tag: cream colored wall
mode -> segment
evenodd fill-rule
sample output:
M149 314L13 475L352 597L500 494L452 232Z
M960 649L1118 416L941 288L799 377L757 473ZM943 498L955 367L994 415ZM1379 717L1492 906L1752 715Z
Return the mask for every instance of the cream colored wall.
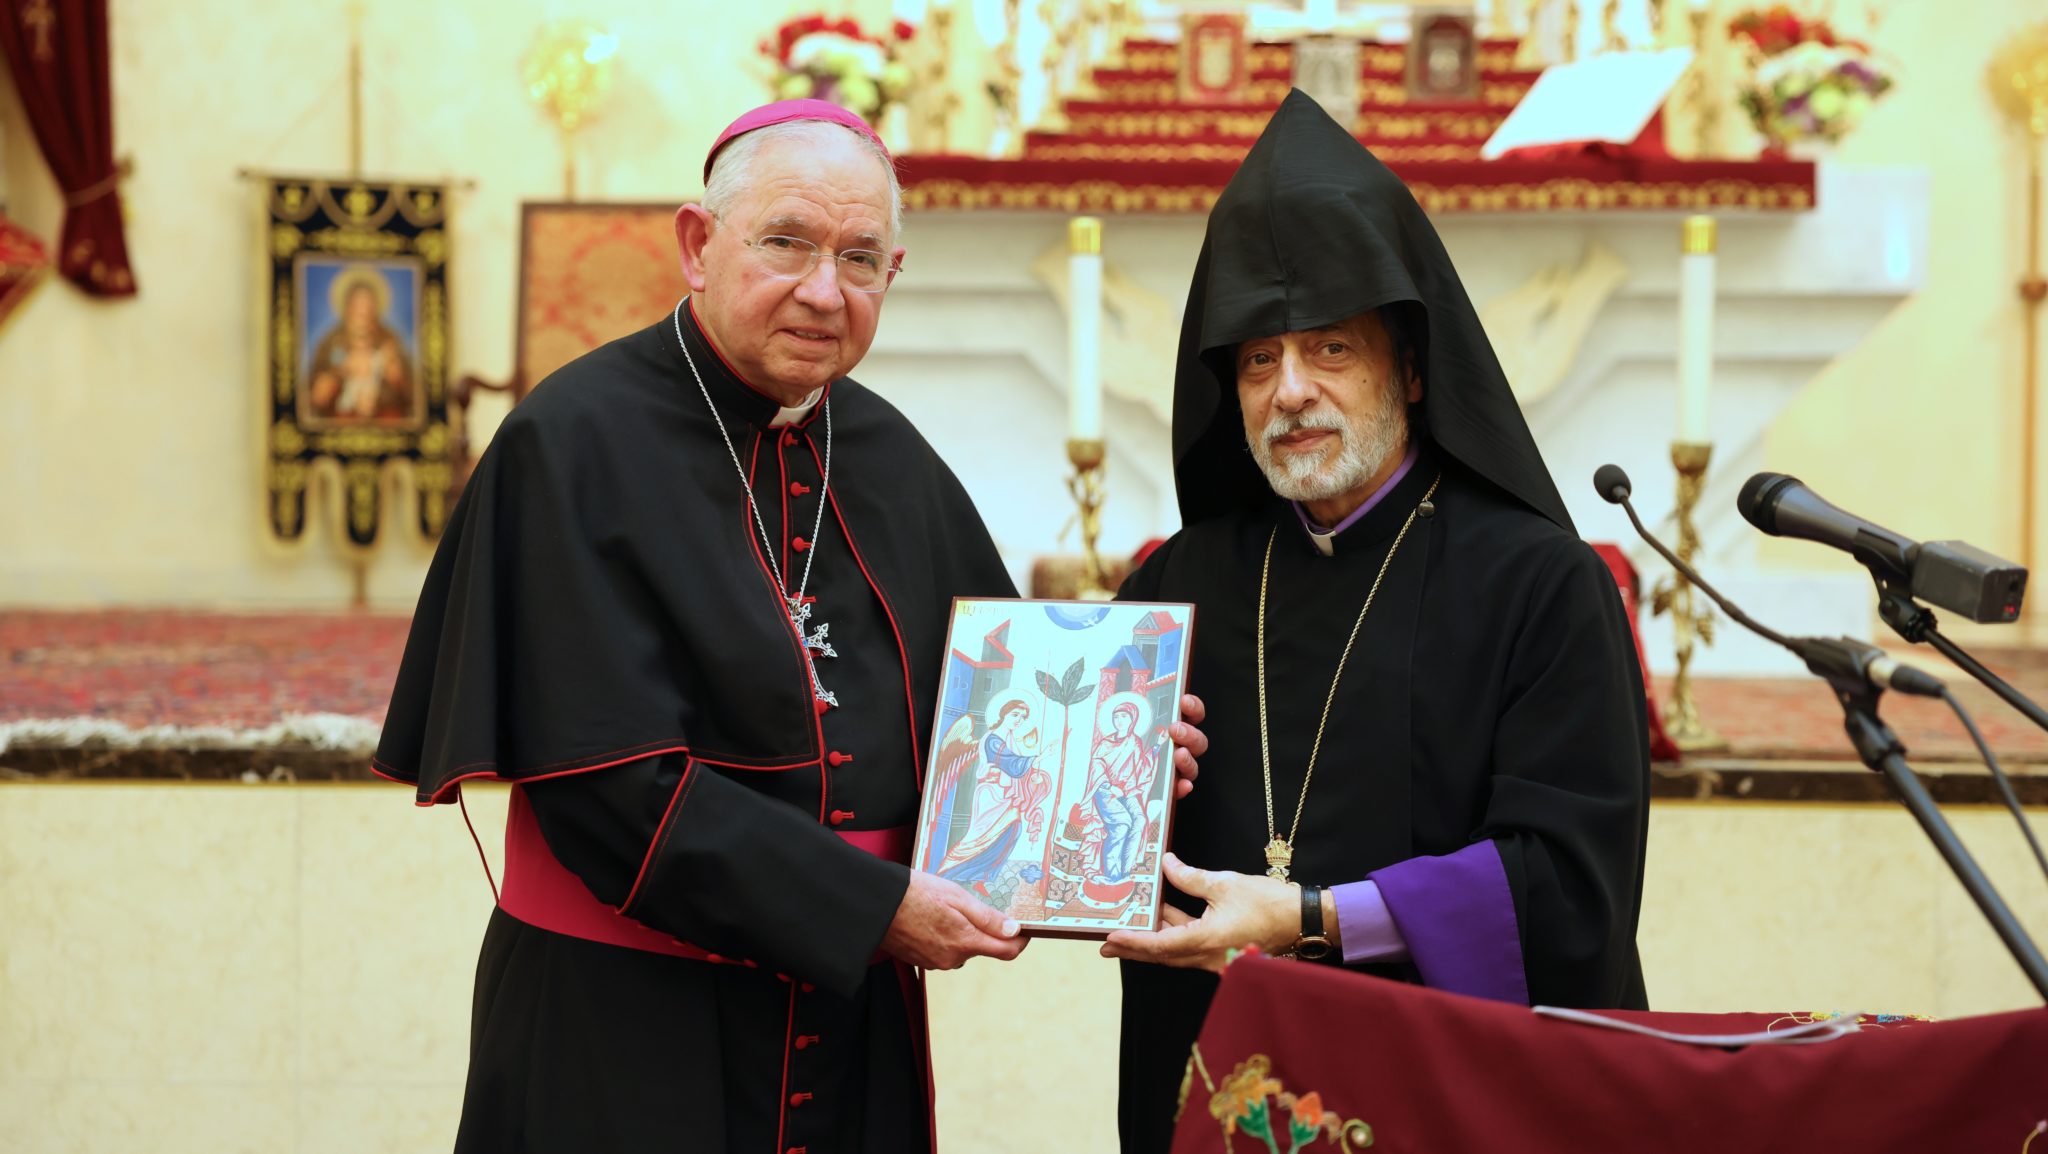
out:
M238 0L113 0L111 22L117 152L134 157L134 175L122 188L141 295L131 302L97 303L52 280L0 331L0 603L343 604L352 580L325 536L302 557L280 555L264 538L252 370L255 216L238 168L337 174L347 166L347 0L255 5ZM703 147L732 116L769 98L753 48L763 33L791 14L820 7L873 20L889 13L888 0L759 0L745 4L632 0L565 6L552 0L468 0L458 3L365 2L364 166L370 175L474 179L477 186L454 201L454 368L502 378L511 368L518 203L562 195L560 146L549 122L524 98L520 57L546 19L575 14L601 19L623 42L610 109L585 132L580 192L588 199L662 199L698 193ZM10 217L54 239L62 203L7 83L0 83L0 120ZM410 609L428 557L418 545L381 550L370 574L373 600Z
M459 1110L474 960L491 897L455 810L416 811L396 786L179 785L0 785L0 1148L13 1154L425 1152L447 1149ZM1907 817L1891 808L1669 803L1653 808L1650 869L1640 941L1654 1003L1661 1008L1903 1011L1955 1016L2029 1005L2026 984ZM1012 967L983 962L930 978L942 1148L953 1154L1113 1149L1116 972L1084 943L1039 941ZM2036 936L2048 940L2048 891L2003 811L1958 810L1955 824ZM471 813L494 860L503 823L503 790L470 790Z
M1872 42L1900 66L1901 83L1839 151L1843 162L1926 166L1931 176L1927 286L1857 348L1822 373L1784 412L1768 433L1765 452L1771 468L1794 473L1836 501L1913 536L1964 539L2018 560L2021 454L2020 313L2016 285L2024 265L2025 188L2023 138L1992 101L1984 74L1996 45L2026 24L2048 20L2043 0L1972 0L1966 7L1923 0L1883 0ZM1812 568L1829 564L1832 556L1814 545L1772 541L1762 548L1765 562ZM2048 542L2048 501L2036 508L2036 537Z
M349 578L325 535L296 557L268 548L261 526L251 389L251 210L237 168L336 171L346 163L345 0L254 6L232 0L114 0L112 28L118 149L136 160L125 194L142 296L132 303L95 303L57 282L42 288L0 336L0 604L122 602L335 605L348 597ZM1995 41L2025 20L2044 17L2040 0L1971 0L1967 20L1932 0L1880 0L1875 42L1898 62L1902 84L1840 152L1843 161L1930 166L1933 173L1933 232L1927 288L1863 345L1820 376L1771 429L1767 459L1903 530L2018 550L2011 488L2018 473L2016 280L2024 198L2015 140L1987 96L1982 73ZM538 25L568 11L550 0L421 4L374 0L366 5L366 163L373 173L477 179L456 203L455 365L496 376L509 369L518 202L560 193L560 146L519 88L519 59ZM575 10L601 17L623 40L614 106L584 140L583 192L591 198L667 198L694 193L701 146L719 124L764 96L750 45L777 19L821 4L786 0L744 5L613 0ZM8 85L0 84L0 151L14 217L53 236L61 206ZM380 554L370 574L373 599L396 608L411 604L427 553L401 544ZM1770 543L1766 559L1804 568L1829 563L1816 547ZM837 0L822 7L879 16L887 0Z

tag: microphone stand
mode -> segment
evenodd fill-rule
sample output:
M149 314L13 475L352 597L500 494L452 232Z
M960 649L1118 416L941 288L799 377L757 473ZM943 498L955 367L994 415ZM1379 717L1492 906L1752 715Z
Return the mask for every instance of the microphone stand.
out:
M2043 730L2048 730L2048 712L2023 694L1939 631L1937 619L1933 612L1914 600L1907 585L1876 564L1866 561L1879 593L1880 618L1907 642L1915 644L1927 643Z
M1981 911L2039 995L2048 1002L2048 962L1939 811L1938 807L1904 757L1904 746L1876 712L1884 689L1872 682L1868 665L1856 659L1846 644L1819 638L1788 638L1754 620L1725 599L1645 528L1628 499L1624 474L1617 489L1600 488L1603 498L1622 506L1639 534L1684 577L1708 594L1733 620L1798 655L1812 672L1827 681L1843 709L1845 729L1863 764L1885 777ZM1928 618L1925 633L1936 637L1930 613L1906 596L1904 602ZM1987 683L2004 684L1986 670Z
M2048 1001L2048 963L1940 812L1934 800L1904 758L1904 746L1878 715L1877 707L1883 691L1863 674L1809 659L1809 667L1829 683L1843 709L1847 734L1864 764L1885 777L1977 905L2037 992Z

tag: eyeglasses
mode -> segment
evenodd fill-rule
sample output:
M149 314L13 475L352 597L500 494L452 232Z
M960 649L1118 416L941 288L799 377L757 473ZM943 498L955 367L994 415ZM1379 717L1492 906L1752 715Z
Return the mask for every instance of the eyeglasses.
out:
M778 279L798 280L808 276L827 252L811 241L790 236L770 235L742 242L756 251L766 271ZM846 288L863 293L879 293L888 289L891 273L898 271L885 253L863 249L848 249L832 254L838 265L837 274L839 282Z

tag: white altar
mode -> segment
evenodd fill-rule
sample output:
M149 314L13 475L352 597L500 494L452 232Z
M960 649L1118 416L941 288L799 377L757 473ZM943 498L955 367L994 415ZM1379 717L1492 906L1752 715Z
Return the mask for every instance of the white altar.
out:
M1705 572L1752 614L1800 632L1870 637L1873 624L1869 584L1851 574L1759 568L1754 533L1734 509L1741 481L1763 466L1763 439L1774 417L1829 362L1854 346L1925 279L1928 187L1922 171L1822 166L1813 212L1721 215L1711 426L1717 452L1698 514ZM1524 398L1529 421L1582 536L1624 543L1649 580L1664 566L1634 539L1623 514L1595 497L1590 478L1596 466L1612 460L1630 471L1639 509L1654 526L1673 506L1674 476L1666 451L1676 425L1678 215L1549 213L1442 217L1437 225ZM1077 551L1065 489L1066 321L1058 296L1041 274L1065 258L1066 219L1053 213L913 213L906 223L907 271L892 290L875 345L858 373L923 428L963 480L1020 581L1037 554ZM1103 511L1102 551L1116 556L1176 529L1167 411L1175 334L1203 227L1200 216L1127 215L1105 220L1108 502ZM1694 664L1702 674L1797 673L1789 658L1730 628ZM1644 630L1655 671L1671 663L1669 623L1660 620ZM1586 313L1583 331L1571 332L1573 310ZM1549 387L1532 399L1530 378Z

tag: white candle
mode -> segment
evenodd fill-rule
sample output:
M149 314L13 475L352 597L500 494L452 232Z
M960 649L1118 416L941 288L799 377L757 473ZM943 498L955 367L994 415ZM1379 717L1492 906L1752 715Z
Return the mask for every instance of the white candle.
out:
M1102 439L1101 330L1102 295L1101 220L1091 217L1080 217L1070 221L1069 348L1070 437L1081 440Z
M1678 362L1679 394L1677 441L1702 445L1711 441L1708 406L1713 357L1713 335L1716 246L1716 223L1710 216L1692 216L1683 223L1680 268Z

